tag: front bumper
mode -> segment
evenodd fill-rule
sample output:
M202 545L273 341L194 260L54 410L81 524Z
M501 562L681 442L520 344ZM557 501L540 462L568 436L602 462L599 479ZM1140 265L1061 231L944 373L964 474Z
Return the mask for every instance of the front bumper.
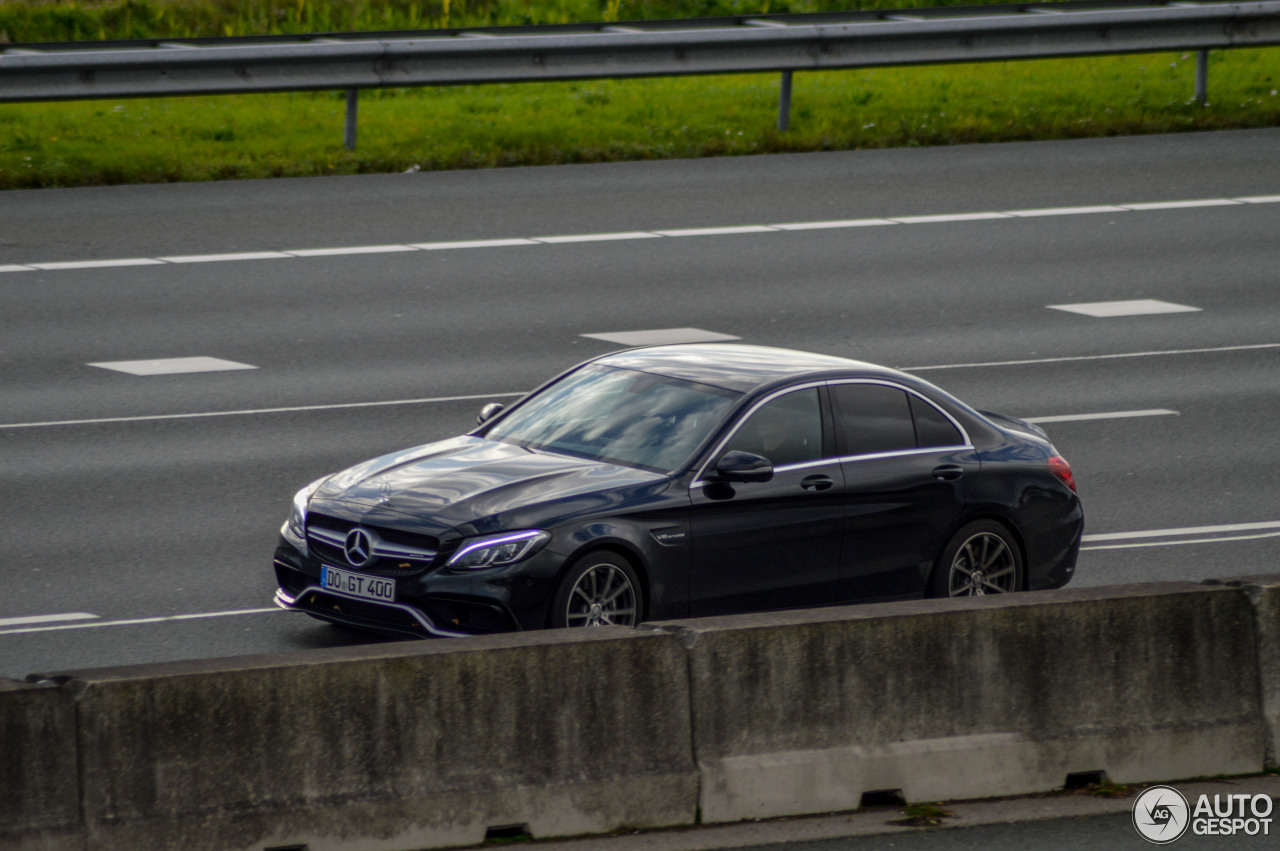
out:
M564 557L545 549L514 565L485 570L462 572L433 567L409 576L378 574L396 583L396 601L392 603L342 595L320 586L321 561L303 552L281 537L273 560L278 586L274 601L277 606L341 625L378 632L419 637L454 637L536 629L545 625L547 610ZM351 570L347 565L333 564L340 569Z

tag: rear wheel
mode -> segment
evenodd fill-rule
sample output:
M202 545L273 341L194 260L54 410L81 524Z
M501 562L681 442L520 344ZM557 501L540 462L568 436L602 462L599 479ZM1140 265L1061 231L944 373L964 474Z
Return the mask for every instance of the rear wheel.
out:
M554 596L550 616L550 624L553 628L603 626L635 626L640 620L640 600L639 581L632 567L622 557L606 552L585 555L567 571Z
M961 597L1013 592L1022 588L1023 570L1022 558L1017 544L1004 526L994 521L976 521L965 526L955 535L944 549L934 569L930 585L930 595L937 597Z

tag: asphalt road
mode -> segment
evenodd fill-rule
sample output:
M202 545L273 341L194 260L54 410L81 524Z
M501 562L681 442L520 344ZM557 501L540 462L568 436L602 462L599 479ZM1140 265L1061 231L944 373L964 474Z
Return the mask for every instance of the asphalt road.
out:
M316 477L372 455L465 431L485 399L505 400L586 357L620 347L582 334L690 327L737 336L748 342L828 352L911 369L981 408L1041 419L1078 476L1091 534L1075 581L1091 585L1239 575L1280 570L1280 509L1275 476L1280 437L1271 424L1280 405L1280 130L1156 137L453 173L0 193L0 677L108 665L291 650L373 640L271 608L271 549L293 492ZM140 376L93 364L195 357L220 358L252 369ZM1174 312L1098 318L1049 306L1151 299L1183 308Z

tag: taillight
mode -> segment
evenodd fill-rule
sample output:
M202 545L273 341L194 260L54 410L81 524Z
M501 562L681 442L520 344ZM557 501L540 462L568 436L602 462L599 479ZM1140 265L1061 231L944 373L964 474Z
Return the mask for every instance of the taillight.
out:
M1052 473L1074 492L1077 490L1075 479L1069 464L1063 457L1055 455L1048 460L1048 465Z

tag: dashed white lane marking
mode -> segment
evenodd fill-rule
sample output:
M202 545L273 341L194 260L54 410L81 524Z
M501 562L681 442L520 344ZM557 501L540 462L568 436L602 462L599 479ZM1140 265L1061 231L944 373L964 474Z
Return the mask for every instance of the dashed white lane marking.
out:
M681 343L719 342L742 339L740 337L696 328L672 328L663 329L623 332L614 332L585 334L579 335L625 346L642 346Z
M1047 305L1052 309L1099 318L1106 318L1190 312L1200 312L1203 308L1173 303L1156 299L1137 299L1100 302L1069 304Z
M387 253L423 250L427 251L661 238L735 235L892 225L919 225L1042 217L1162 211L1209 207L1253 205L1280 203L1280 195L1181 200L1112 205L1102 205L999 211L734 226L519 238L492 239L371 246L310 248L285 251L270 251L123 259L71 261L0 265L0 273L103 268L146 265L200 263Z
M255 366L212 357L184 357L163 359L90 363L89 366L127 373L137 376L147 376L258 369Z
M8 627L33 624L45 624L57 622L89 620L99 618L98 615L87 613L64 613L56 614L16 617L0 618L0 627Z
M1179 415L1177 411L1166 409L1149 409L1145 410L1124 411L1083 414L1043 416L1025 419L1029 422L1037 424L1120 419L1150 417L1159 416L1174 416Z
M152 617L50 626L39 626L0 630L0 636L29 633L89 629L106 627L151 624L180 621L185 621L286 611L277 607L265 608Z

